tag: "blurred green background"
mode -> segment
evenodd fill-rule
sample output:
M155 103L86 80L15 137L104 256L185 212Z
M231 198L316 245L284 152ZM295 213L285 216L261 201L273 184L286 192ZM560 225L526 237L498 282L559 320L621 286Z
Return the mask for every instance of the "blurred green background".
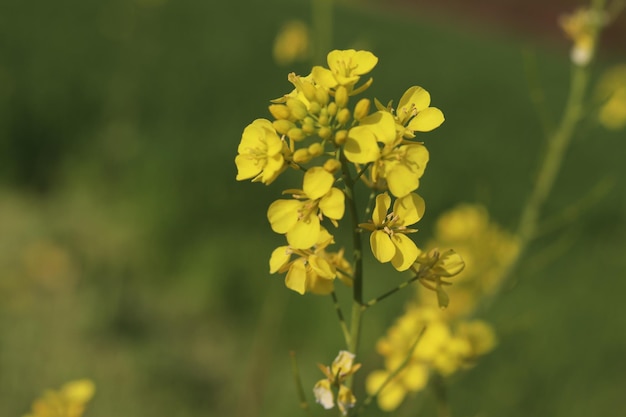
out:
M297 351L306 390L321 376L314 363L331 361L343 344L329 298L298 295L284 288L282 277L268 275L268 254L283 241L271 232L264 213L288 180L269 186L235 182L234 156L243 128L255 118L267 116L267 101L291 90L287 72L308 73L305 63L282 69L271 60L272 42L281 24L289 18L310 19L307 2L279 0L233 2L185 0L29 1L6 0L0 5L0 416L21 416L45 388L57 387L70 379L93 378L98 389L86 416L288 416L300 414L289 368L288 350ZM511 285L480 316L494 324L500 339L499 347L474 369L451 378L450 399L454 416L626 416L626 319L621 309L626 291L626 173L624 132L605 132L592 121L581 125L545 212L554 216L603 183L611 187L563 228L536 241ZM369 94L385 102L398 99L409 85L425 86L448 119L442 127L424 137L432 157L419 191L428 204L418 239L429 238L436 215L460 202L484 202L497 222L512 229L530 186L544 140L528 94L522 50L533 50L550 109L557 115L568 90L568 43L554 31L508 31L446 11L352 1L336 7L334 47L371 49L380 59ZM410 291L366 314L361 361L367 364L362 374L381 365L372 344L401 311ZM400 280L388 268L368 264L374 271L364 289L369 299ZM397 415L434 415L432 394L427 391L401 408ZM594 73L625 59L623 46L602 51Z

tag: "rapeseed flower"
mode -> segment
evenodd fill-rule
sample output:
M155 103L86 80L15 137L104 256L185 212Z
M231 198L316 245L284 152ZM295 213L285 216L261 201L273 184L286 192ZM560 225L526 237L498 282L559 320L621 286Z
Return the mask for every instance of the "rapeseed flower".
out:
M287 166L286 157L289 153L289 149L278 135L271 122L265 119L257 119L248 125L244 130L235 160L238 171L236 179L239 181L249 179L269 184L275 180L281 172L285 170Z
M391 261L392 265L399 271L407 270L413 263L421 252L415 244L406 234L416 232L416 230L407 228L422 218L425 208L424 200L419 195L412 193L404 197L396 199L391 213L387 214L391 205L391 197L385 193L377 196L374 210L372 214L372 222L358 225L362 228L371 231L370 240L371 249L378 262L385 263Z
M285 285L290 289L302 295L308 292L321 295L330 294L334 289L334 279L338 277L348 286L352 285L351 277L352 269L350 263L343 257L343 249L338 252L327 252L326 248L335 241L326 229L322 228L318 240L314 248L304 250L294 249L289 246L281 246L275 249L270 258L270 273L280 273L287 272L285 279ZM293 254L297 259L291 260Z
M81 417L84 412L86 404L90 401L95 392L95 386L92 381L85 379L68 382L62 386L60 390L49 390L44 393L43 396L34 401L31 412L23 417Z
M339 86L343 86L347 88L349 93L357 93L351 90L359 80L361 75L367 74L376 66L378 59L375 55L368 51L357 51L353 49L347 50L333 50L327 56L328 68L317 66L313 67L312 74L316 82L328 89L334 89Z
M267 212L267 216L273 230L277 233L286 234L287 240L290 246L295 249L308 249L318 242L320 233L320 221L324 216L330 219L334 224L343 217L345 209L345 196L340 189L332 187L335 180L333 175L321 167L314 167L305 172L302 190L289 190L285 192L293 194L294 200L278 200L271 204Z
M332 409L336 402L338 407L343 415L347 414L349 409L353 407L356 403L356 399L351 390L342 382L361 368L361 364L354 364L355 355L348 351L340 351L338 355L330 366L319 364L317 365L327 378L318 381L314 387L314 394L316 401L326 409ZM338 393L335 401L334 391Z
M605 128L613 130L618 130L626 127L626 65L622 64L611 68L603 75L598 84L596 95L603 103L598 112L598 120Z
M301 61L307 59L310 51L309 30L307 26L304 22L297 20L290 20L283 25L275 39L273 47L273 56L275 61L280 65L286 65L296 61Z

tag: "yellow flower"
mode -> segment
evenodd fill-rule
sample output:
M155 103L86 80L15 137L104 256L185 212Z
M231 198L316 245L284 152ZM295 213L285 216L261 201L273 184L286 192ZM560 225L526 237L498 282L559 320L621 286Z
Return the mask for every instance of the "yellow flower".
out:
M403 138L399 136L396 127L396 122L391 114L385 111L379 111L361 119L360 125L349 130L344 150L347 159L352 162L362 164L373 162L371 170L371 179L378 189L387 186L392 194L397 197L403 197L416 190L419 186L419 180L423 174L429 159L429 153L425 146L419 143L412 143L404 144ZM379 183L383 178L387 183ZM378 146L382 143L382 149Z
M290 247L297 249L308 249L316 243L320 234L320 220L324 215L335 222L343 217L345 209L345 197L342 191L332 186L335 180L333 175L321 167L314 167L305 172L302 190L286 190L293 194L294 200L278 200L270 205L267 215L272 228L277 233L285 234Z
M599 122L607 129L618 130L626 127L626 65L622 64L611 68L604 74L598 84L596 95L598 99L604 102L598 113Z
M395 200L392 213L387 214L391 204L391 197L385 193L377 196L374 210L372 216L372 222L358 225L373 232L370 236L370 244L373 254L379 262L384 263L391 261L392 265L399 271L407 270L415 261L420 252L415 243L405 234L417 231L406 227L418 222L422 218L425 208L424 200L419 195L412 193L404 197Z
M238 171L236 179L239 181L252 178L252 181L260 181L265 184L269 184L275 180L278 176L287 167L283 152L286 151L286 146L277 134L270 121L263 119L257 119L245 128L238 149L238 154L235 159Z
M352 273L351 266L343 256L343 249L338 252L326 252L326 247L334 242L334 238L322 227L318 241L313 250L309 249L304 250L292 248L288 246L281 246L275 249L270 258L270 273L282 273L286 271L285 285L290 289L301 294L308 292L324 295L332 292L334 288L333 280L338 277L347 285L351 285L351 277L346 275ZM291 260L292 255L299 256L295 260Z
M440 126L445 120L444 116L440 109L433 107L429 107L431 100L430 95L424 88L417 86L412 86L404 93L399 102L396 111L396 118L399 124L404 127L403 137L410 138L415 137L414 131L423 132L429 132Z
M356 399L352 392L347 386L343 385L344 380L349 376L355 373L361 366L361 364L353 364L355 355L348 351L340 351L338 355L330 366L318 365L321 371L325 374L326 378L317 382L314 387L314 394L316 401L326 409L330 409L334 407L335 401L333 392L333 388L338 389L337 401L337 405L343 415L347 414L349 408L353 408L356 403Z
M307 25L301 21L297 20L290 20L283 25L274 42L273 51L273 55L276 62L280 65L286 65L296 61L307 59L309 52L309 33Z
M565 33L574 43L572 47L570 57L573 63L580 66L584 66L588 64L592 58L594 53L595 41L599 28L606 24L606 16L598 13L588 8L578 8L575 12L561 16L559 20L559 23Z
M33 403L31 413L23 417L81 417L85 411L85 406L91 399L95 392L95 387L92 381L84 379L70 382L62 386L60 390L56 391L50 390L46 391L43 396L39 398Z
M333 89L339 86L345 86L350 90L359 80L361 75L368 74L376 65L379 59L369 51L357 51L353 49L347 50L335 50L330 52L327 56L327 61L329 69L319 66L313 68L312 74L317 83L329 89Z

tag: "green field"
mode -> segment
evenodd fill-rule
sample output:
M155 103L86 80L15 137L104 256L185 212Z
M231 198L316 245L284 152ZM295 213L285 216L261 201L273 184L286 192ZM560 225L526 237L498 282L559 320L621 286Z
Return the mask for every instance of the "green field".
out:
M269 275L267 261L273 248L283 243L266 222L266 208L287 184L236 183L234 158L243 128L257 117L268 117L267 102L291 90L287 72L307 73L306 64L278 68L271 56L273 37L286 18L310 19L307 3L283 0L231 2L186 0L34 1L5 0L0 6L0 416L22 416L41 392L77 378L93 378L98 389L85 417L296 416L300 412L290 371L288 351L296 350L307 392L321 375L314 363L329 363L343 343L329 297L301 296L284 288L282 277ZM510 285L478 316L494 324L501 342L477 367L449 380L453 416L574 417L626 415L626 320L620 311L626 291L626 145L623 132L607 132L590 119L579 128L546 209L546 217L558 215L600 187L595 200L561 227L536 240ZM568 45L564 39L506 34L474 23L416 12L408 14L354 1L336 8L333 47L368 49L380 57L369 96L396 101L409 85L423 85L446 116L446 123L424 138L432 156L419 190L428 207L417 238L427 240L437 215L463 201L487 204L494 220L513 230L546 141L529 96L522 51L533 51L550 111L559 116L568 89ZM401 297L366 313L361 356L366 372L381 365L372 344L402 310ZM399 282L369 260L365 286L366 299ZM435 416L433 395L428 391L400 407L397 415ZM593 79L612 63L626 61L624 50L601 51ZM355 393L362 396L363 384L358 380ZM385 415L372 406L367 415Z

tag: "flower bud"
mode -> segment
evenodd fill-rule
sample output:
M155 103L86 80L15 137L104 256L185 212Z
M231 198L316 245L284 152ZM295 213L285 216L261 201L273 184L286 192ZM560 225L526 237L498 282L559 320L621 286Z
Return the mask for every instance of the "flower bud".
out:
M356 120L360 120L365 117L369 114L371 102L370 100L366 98L362 98L362 99L358 101L355 107L354 112L354 119Z
M308 81L306 81L302 80L301 85L301 90L305 97L310 101L315 101L316 95L316 88Z
M296 127L294 123L284 119L279 119L281 120L277 120L272 123L277 132L281 134L287 134L287 132L291 129Z
M299 149L294 152L292 159L295 162L300 164L307 163L310 161L312 157L309 153L307 149Z
M297 99L293 98L289 98L286 104L290 111L293 116L298 120L302 120L307 116L308 112L306 107L304 103Z
M287 136L292 139L292 140L297 141L303 140L306 136L302 130L303 129L297 128L292 128L287 132Z
M273 104L269 106L269 110L272 115L275 119L289 119L290 115L290 112L288 107L282 104Z
M327 109L328 115L332 117L336 115L337 113L338 107L336 103L335 102L331 102L327 107Z
M323 146L319 143L315 142L308 147L308 152L314 157L318 156L322 154L323 154L324 150Z
M320 104L316 101L314 101L310 103L309 109L309 113L312 114L319 114L321 108Z
M319 129L318 134L319 137L326 140L330 138L332 134L332 132L330 128L324 126Z
M329 95L326 89L322 88L323 87L318 87L316 91L316 102L323 106L324 106L328 103L329 99Z
M350 110L346 108L342 108L337 115L337 120L340 124L345 125L349 121L351 117Z
M334 159L329 159L324 163L323 167L325 170L331 173L335 173L336 172L341 168L341 164L338 160Z
M340 130L335 133L335 143L338 145L342 145L346 142L348 135L348 130L347 130L343 129L345 130Z
M340 108L344 108L347 104L349 99L348 94L347 88L345 86L341 85L336 89L335 94L335 101L338 107Z
M328 126L329 122L329 118L328 115L322 114L321 114L318 119L319 124L323 126Z

